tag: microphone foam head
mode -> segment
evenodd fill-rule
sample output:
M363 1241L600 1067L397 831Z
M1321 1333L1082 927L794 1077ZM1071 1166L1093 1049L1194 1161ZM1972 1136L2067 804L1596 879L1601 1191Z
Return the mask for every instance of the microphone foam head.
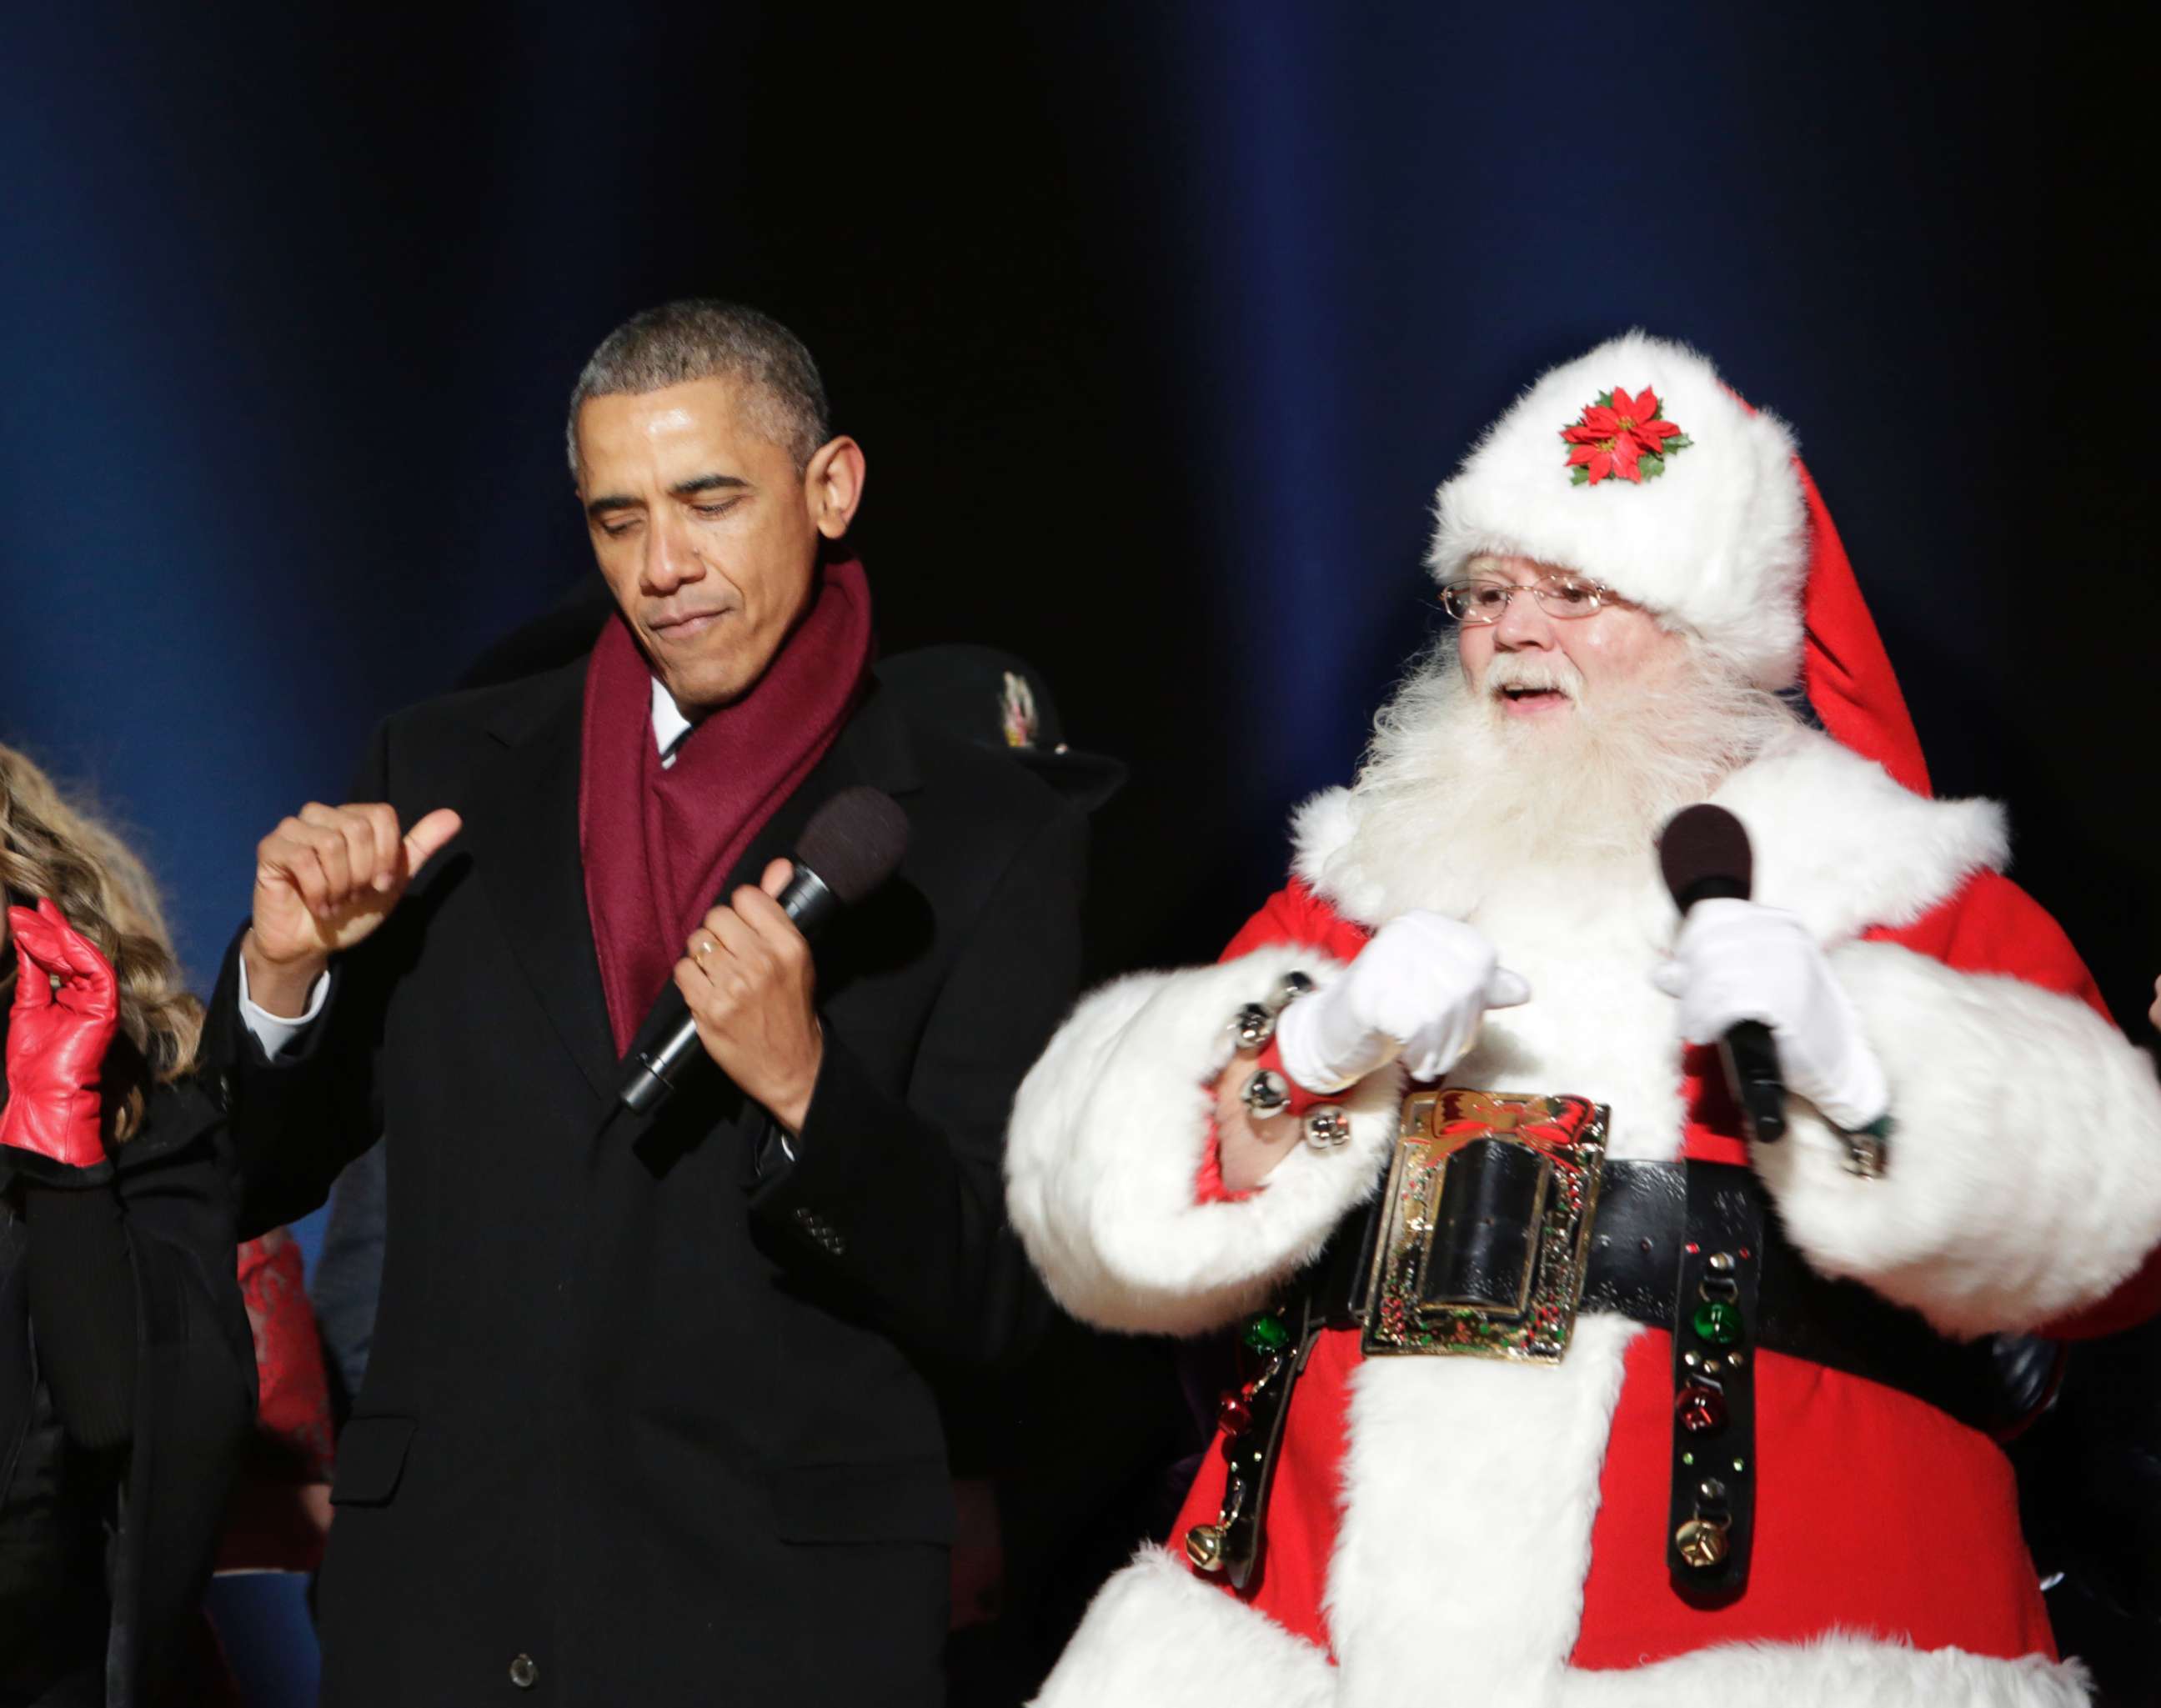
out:
M852 906L877 889L895 870L905 850L909 831L904 813L890 795L875 788L858 784L842 790L821 805L812 815L798 841L794 860L815 874L842 903Z
M1668 888L1684 911L1695 900L1711 894L1747 898L1752 883L1752 853L1745 827L1731 812L1714 805L1700 804L1684 809L1669 820L1658 839L1658 851L1662 874Z

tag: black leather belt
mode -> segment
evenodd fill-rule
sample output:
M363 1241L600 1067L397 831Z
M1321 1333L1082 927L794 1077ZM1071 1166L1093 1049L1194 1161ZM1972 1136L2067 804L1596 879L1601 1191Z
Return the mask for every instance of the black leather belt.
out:
M1758 1299L1750 1338L1757 1346L1820 1364L1910 1393L1974 1427L1993 1432L2011 1424L1988 1341L1960 1344L1943 1337L1916 1313L1893 1304L1855 1282L1828 1279L1810 1269L1783 1235L1754 1170L1734 1164L1607 1162L1603 1170L1579 1310L1613 1312L1669 1331L1676 1322L1677 1283L1687 1241L1689 1180L1698 1177L1752 1209L1760 1235ZM1316 1298L1324 1326L1356 1326L1363 1319L1362 1294L1380 1222L1377 1205L1346 1222L1315 1267ZM1729 1243L1743 1243L1746 1226L1736 1221Z
M2022 1414L2007 1389L1992 1342L1953 1343L1920 1318L1853 1282L1826 1279L1809 1268L1781 1232L1764 1187L1751 1169L1730 1164L1606 1162L1588 1242L1578 1311L1609 1311L1674 1334L1675 1420L1667 1560L1678 1591L1711 1601L1737 1595L1746 1582L1753 1529L1755 1353L1766 1350L1809 1361L1911 1394L1965 1424L1996 1434L2014 1426ZM1347 1218L1295 1292L1289 1309L1249 1325L1247 1344L1259 1351L1261 1375L1246 1390L1252 1424L1225 1444L1231 1474L1221 1521L1187 1533L1194 1563L1244 1586L1260 1562L1268 1492L1294 1383L1321 1330L1367 1324L1375 1253L1388 1208L1379 1201ZM1450 1284L1509 1271L1523 1230L1505 1211L1506 1185L1474 1196L1469 1214L1444 1215L1449 1250L1434 1259ZM1280 1342L1253 1337L1270 1320Z

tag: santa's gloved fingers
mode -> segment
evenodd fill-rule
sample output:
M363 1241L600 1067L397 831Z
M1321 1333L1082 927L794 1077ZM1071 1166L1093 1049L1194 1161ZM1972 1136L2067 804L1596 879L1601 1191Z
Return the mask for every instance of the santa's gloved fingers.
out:
M1850 1133L1862 1131L1889 1112L1891 1106L1888 1087L1881 1068L1871 1051L1865 1058L1867 1070L1858 1072L1837 1091L1823 1091L1813 1096L1801 1093L1833 1125Z
M1439 1016L1410 1033L1403 1041L1401 1060L1413 1081L1424 1081L1435 1080L1455 1065L1467 1047L1474 1029L1455 1013Z
M1532 987L1523 976L1505 967L1497 967L1488 979L1483 995L1484 1007L1489 1009L1512 1008L1527 1003L1533 998Z
M1827 976L1809 1011L1778 1035L1783 1061L1790 1059L1787 1077L1789 1088L1812 1102L1832 1123L1851 1131L1866 1126L1888 1112L1890 1100L1886 1075L1863 1029L1856 1008L1835 980Z
M1289 1005L1278 1018L1275 1037L1284 1070L1298 1086L1311 1092L1329 1093L1341 1091L1391 1059L1397 1048L1393 1039L1364 1027L1340 992L1340 981Z
M1483 993L1498 970L1496 947L1474 928L1433 914L1410 914L1387 927L1359 957L1346 976L1362 1018L1367 1025L1397 1039L1406 1039L1442 1013L1469 1005L1482 1005Z
M1509 1004L1528 999L1528 986L1519 976L1498 967L1496 948L1476 929L1436 914L1414 911L1386 924L1341 976L1285 1013L1276 1034L1285 1072L1305 1090L1323 1092L1340 1091L1401 1054L1414 1070L1432 1078L1459 1058L1475 1032L1479 1015L1495 998Z
M1684 1032L1698 1043L1742 1018L1778 1025L1804 1013L1830 977L1821 951L1799 918L1776 909L1731 898L1701 903L1691 910L1675 940L1673 959L1653 968L1649 976L1655 987L1680 1001Z
M1696 940L1693 953L1653 971L1653 983L1678 997L1676 1028L1690 1044L1715 1044L1745 1020L1770 1028L1785 1086L1842 1127L1862 1127L1886 1112L1889 1099L1882 1070L1862 1029L1859 1016L1815 942L1781 919L1734 919Z
M1414 1083L1429 1083L1438 1081L1457 1065L1467 1050L1470 1039L1463 1038L1422 1047L1414 1051L1407 1050L1403 1059L1406 1072Z
M1413 1081L1424 1082L1437 1081L1455 1066L1476 1041L1487 1010L1517 1006L1531 999L1528 982L1507 969L1498 969L1475 1002L1456 1003L1413 1033L1404 1042L1402 1060Z
M1375 965L1425 969L1437 966L1465 969L1481 966L1489 971L1498 958L1492 942L1474 926L1434 912L1414 909L1390 920L1378 930L1352 963L1352 974L1370 958Z
M1729 940L1769 941L1788 937L1812 941L1805 923L1796 914L1767 904L1735 898L1715 898L1696 903L1684 916L1675 936L1674 955L1686 961L1700 947Z
M1789 995L1760 983L1721 976L1693 981L1681 996L1676 1020L1682 1035L1692 1044L1714 1042L1737 1024L1752 1020L1778 1031L1789 1025L1797 1006Z
M1793 982L1821 965L1822 951L1801 920L1783 911L1737 900L1721 899L1702 903L1691 910L1675 938L1672 961L1690 983L1722 972L1757 980Z

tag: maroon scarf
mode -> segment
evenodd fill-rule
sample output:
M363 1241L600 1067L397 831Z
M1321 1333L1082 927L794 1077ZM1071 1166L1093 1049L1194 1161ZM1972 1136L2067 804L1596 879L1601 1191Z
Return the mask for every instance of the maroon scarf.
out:
M653 673L620 615L607 624L591 658L585 689L579 800L580 839L587 902L614 1042L623 1054L726 875L768 819L829 750L854 705L871 659L870 592L860 562L850 558L820 570L809 609L749 693L710 714L677 744L674 765L663 768L651 725Z

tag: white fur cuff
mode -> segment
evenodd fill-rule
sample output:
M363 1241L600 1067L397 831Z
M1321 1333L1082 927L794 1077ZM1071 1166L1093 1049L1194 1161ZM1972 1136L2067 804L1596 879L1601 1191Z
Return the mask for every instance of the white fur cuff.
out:
M1754 1149L1754 1163L1776 1199L1785 1230L1817 1269L1862 1281L1958 1336L2034 1328L2107 1295L2161 1239L2161 1093L2147 1057L2080 1002L2006 976L1961 972L1893 945L1848 944L1830 956L1835 975L1854 1002L1888 1079L1894 1126L1886 1178L1866 1180L1845 1172L1846 1143L1807 1106L1795 1104L1786 1142Z
M1129 976L1085 998L1023 1082L1017 1096L1005 1156L1012 1222L1053 1294L1073 1315L1108 1329L1190 1335L1219 1326L1259 1304L1278 1284L1316 1256L1341 1217L1377 1188L1379 1165L1393 1139L1400 1099L1400 1075L1393 1068L1373 1074L1337 1101L1351 1116L1349 1141L1328 1153L1297 1146L1257 1192L1238 1201L1199 1205L1194 1195L1214 1112L1213 1085L1234 1054L1228 1023L1241 1004L1265 1000L1284 972L1298 968L1321 982L1339 965L1311 948L1275 945L1215 967Z

